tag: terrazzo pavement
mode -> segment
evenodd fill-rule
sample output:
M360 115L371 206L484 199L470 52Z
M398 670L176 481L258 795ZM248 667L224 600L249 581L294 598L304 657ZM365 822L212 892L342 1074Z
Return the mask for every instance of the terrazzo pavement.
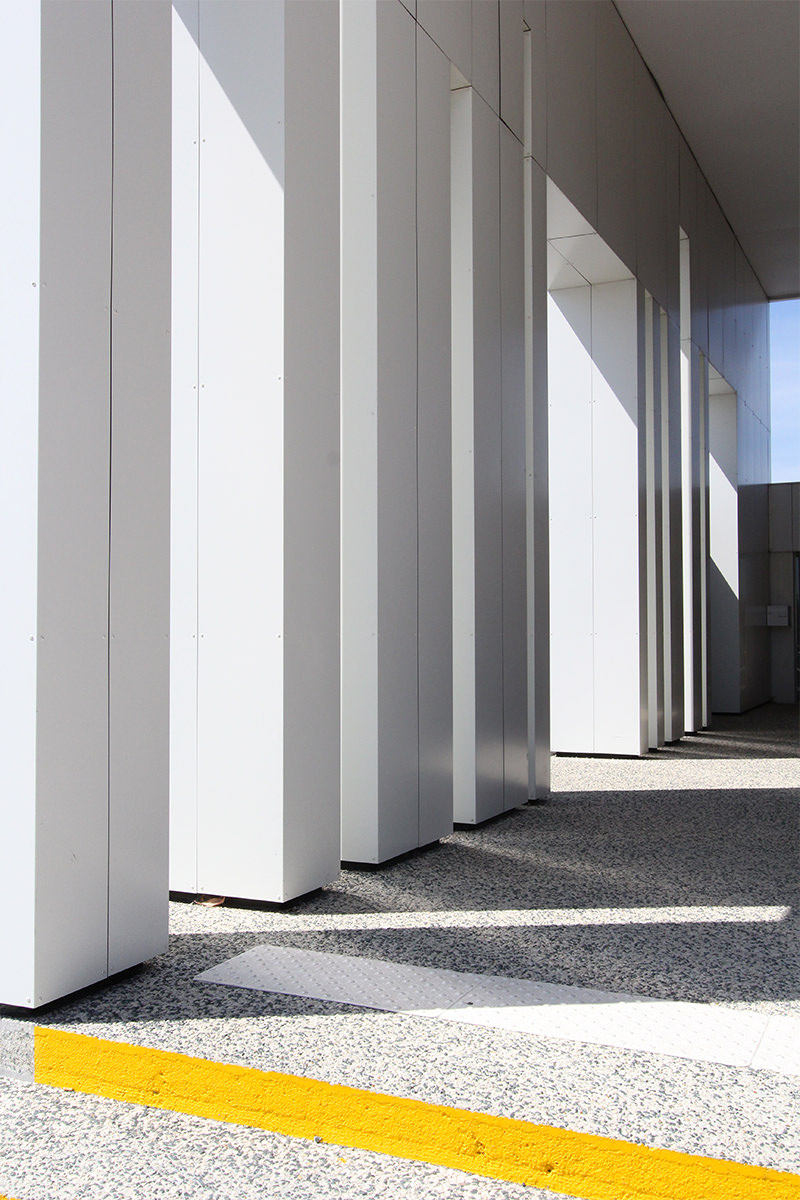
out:
M101 1197L340 1197L504 1197L552 1195L449 1170L44 1088L22 1079L30 1070L32 1028L35 1023L490 1113L795 1172L800 1170L800 1077L539 1037L198 982L198 973L264 942L415 964L800 1016L800 920L797 899L800 856L800 743L797 708L768 705L742 717L715 718L715 728L639 760L555 757L551 801L520 809L378 870L344 871L333 885L282 908L172 904L170 951L129 973L31 1015L0 1011L0 1191L21 1200L94 1200Z

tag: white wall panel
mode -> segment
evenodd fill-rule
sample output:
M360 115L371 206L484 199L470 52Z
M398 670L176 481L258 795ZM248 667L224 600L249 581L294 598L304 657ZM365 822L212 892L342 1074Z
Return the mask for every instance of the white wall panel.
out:
M397 4L347 5L343 11L343 733L342 857L346 861L380 862L444 835L452 826L451 626L450 527L450 250L450 64L442 52Z
M724 239L720 244L720 257L719 266L722 289L721 293L723 305L722 316L723 356L725 376L738 391L745 393L744 382L741 377L742 363L738 348L736 323L737 315L736 270L736 253L737 245L727 220L720 231Z
M725 614L717 630L712 623L712 686L714 707L735 712L766 700L771 693L768 675L769 643L765 622L768 524L765 486L769 475L768 392L764 374L766 309L761 292L718 204L701 182L705 198L705 241L708 269L708 328L710 360L724 373L725 381L715 381L714 388L722 397L728 384L736 393L736 449L735 476L737 488L736 550L738 557L735 610L730 596L731 580L720 565L728 560L720 531L727 528L720 514L726 474L717 460L711 462L712 482L717 479L717 500L712 490L712 517L717 514L717 533L711 532L718 553L712 555L712 615ZM722 632L736 641L731 661L723 661ZM718 427L723 401L712 396Z
M650 747L656 748L664 743L664 550L663 527L662 385L661 370L660 309L648 293L644 299L644 344L645 418L647 561L648 738Z
M416 171L415 27L398 4L378 4L377 55L378 159L377 270L378 342L377 402L378 406L378 592L377 599L379 747L378 843L375 861L382 861L418 845L417 479Z
M740 624L740 707L745 710L770 699L772 695L770 672L770 631L766 625L766 608L769 603L769 487L766 473L762 473L763 449L768 440L767 430L739 393L737 408L739 495L739 520L738 524Z
M199 615L198 710L198 891L280 900L275 884L281 869L283 774L283 573L275 567L283 561L283 182L284 5L224 4L206 0L200 13L200 190L198 611Z
M552 742L554 750L583 753L640 754L647 750L647 591L646 552L644 344L639 341L645 327L638 314L637 283L630 279L554 291L550 293L549 326L550 453L550 567Z
M529 30L530 63L527 67L525 107L525 119L529 124L529 132L525 138L526 149L544 170L547 165L547 51L546 28L546 6L537 0L524 0L524 17Z
M593 641L594 637L593 584L591 288L587 286L551 292L548 303L549 477L551 736L552 749L559 752L585 752L594 745Z
M594 523L594 752L638 754L647 751L646 729L641 728L641 657L644 653L644 615L641 611L640 570L643 548L640 544L639 489L640 418L637 373L637 318L636 283L632 280L592 287L592 396L593 400L592 475Z
M765 296L741 248L737 244L735 269L736 273L736 343L740 362L738 369L741 373L740 386L748 405L762 424L769 427L769 389L763 386L759 370L761 358L767 351L764 328Z
M667 285L665 311L670 321L678 325L680 310L680 254L679 250L680 230L680 131L668 110L665 114L663 137L665 156L665 222Z
M706 611L705 592L707 569L707 540L706 515L707 462L705 434L705 391L701 374L704 370L704 360L691 340L688 344L689 360L687 364L690 408L688 430L690 440L688 472L689 478L689 520L690 538L686 560L691 556L691 571L688 581L686 611L687 635L691 634L691 678L686 680L691 687L691 699L686 701L686 727L689 731L702 729L705 705L706 651ZM687 654L687 673L690 659Z
M525 803L528 796L527 631L526 490L525 286L525 262L519 248L524 245L523 159L521 142L502 123L500 127L500 264L502 368L502 537L503 559L502 622L504 715L503 722L505 809Z
M199 66L199 0L177 0L173 7L172 40L172 165L171 464L170 689L170 885L173 890L191 893L197 891L197 633L198 533L197 522L198 484L198 276Z
M4 62L3 81L16 89L14 131L3 146L3 160L16 188L3 205L26 205L12 226L14 242L4 257L2 330L13 339L3 354L5 400L13 395L15 411L0 410L3 449L16 459L3 471L4 511L13 517L13 531L0 525L0 546L5 570L16 579L14 603L4 598L3 647L8 695L18 712L4 718L4 772L17 800L0 831L8 880L19 910L1 958L0 992L3 1002L35 1007L90 984L165 948L166 874L150 867L166 861L168 596L169 212L169 7L163 5L123 12L112 39L111 4L61 3L15 11L14 62ZM142 21L148 24L148 98L144 112L129 71ZM149 647L124 664L109 639L109 619L118 616L125 636L136 623ZM129 256L131 211L148 218L148 248ZM135 89L139 129L160 121L162 138L131 137L126 122ZM143 561L129 534L143 529L153 560ZM115 304L112 300L112 224L117 257ZM130 584L122 601L109 586L110 568L118 585ZM130 453L131 441L155 437L142 454ZM136 692L154 664L157 686ZM135 327L139 362L131 360L129 335ZM145 777L151 786L143 797L134 785ZM130 779L132 796L118 786L121 774ZM133 439L127 419L132 406L137 414ZM128 901L124 916L115 909L122 892ZM141 395L141 363L151 392ZM151 398L161 418L151 423ZM128 822L135 823L135 838L125 835Z
M697 393L697 351L689 338L683 338L680 347L681 500L681 530L683 607L682 612L684 691L684 729L690 733L700 728L700 696L701 670L699 640L699 548L698 541L699 473ZM687 286L686 309L682 319L682 331L689 328L688 293L689 255L690 247L687 239L681 243L682 253L682 268Z
M144 5L124 5L114 10L114 122L113 197L111 520L109 605L109 817L108 970L110 974L167 949L168 833L169 780L170 356L171 4L161 0Z
M739 520L737 449L737 406L735 394L728 389L709 396L709 496L710 560L709 599L710 671L710 703L713 712L740 712L739 568L738 532Z
M341 39L342 73L341 107L342 203L342 409L341 422L342 464L342 763L342 857L365 861L377 853L378 821L378 709L377 572L378 534L377 377L378 367L377 250L377 207L376 8L372 5L345 4L342 8ZM361 732L360 743L347 733L350 727ZM358 336L350 336L351 323Z
M551 0L546 5L547 78L547 173L593 226L597 228L597 152L595 110L596 81L595 26L597 5L591 0L573 0L569 3Z
M693 465L692 460L692 347L690 336L691 293L690 288L690 241L683 223L680 228L679 255L680 286L678 368L680 443L680 515L682 543L682 611L684 690L684 726L687 731L695 731L694 681L695 677L693 591L694 586L692 498ZM684 182L681 175L681 202L682 220L684 209Z
M481 821L504 808L503 722L503 539L503 504L501 424L501 387L500 272L500 122L477 94L473 92L473 259L474 319L473 323L475 510L475 651L476 799L474 819Z
M709 260L708 213L711 197L707 184L698 171L696 185L697 231L691 261L691 291L692 301L691 332L692 340L708 359L709 337L709 325L708 320L709 298L708 264Z
M471 80L472 70L472 23L471 0L417 0L416 18L420 25L467 80Z
M637 316L636 345L637 355L638 447L639 545L640 563L646 555L648 536L647 505L648 472L646 427L647 423L647 329L646 314L648 294L637 280L636 311ZM645 572L640 569L639 578L640 647L640 672L639 681L640 703L640 737L646 745L651 721L649 711L650 667L648 654L642 653L641 648L650 645L650 614L648 602L648 580Z
M423 31L417 30L417 373L418 534L419 708L419 842L423 845L446 834L452 827L453 800L452 769L452 563L449 551L452 536L450 312L450 74L449 61Z
M109 4L81 5L69 3L42 7L41 291L39 369L38 579L36 911L37 909L35 1004L105 976L107 967L108 806L108 605L109 533L111 194L111 17Z
M724 334L726 321L725 311L727 306L735 303L735 266L733 238L722 213L714 197L709 194L707 198L705 243L708 257L708 322L709 332L708 355L710 361L720 373L725 374Z
M636 228L637 250L636 273L638 279L662 307L666 308L668 302L667 267L667 249L669 233L667 228L668 210L666 193L669 182L667 175L666 139L668 131L667 116L653 80L641 59L636 59L635 103L636 125ZM673 237L678 243L677 219Z
M701 673L700 708L702 727L706 727L710 721L711 701L709 628L710 606L710 463L709 440L710 435L709 388L709 362L701 352L698 356L698 369L692 380L697 379L698 399L696 410L698 415L699 503L698 538L700 609L699 633Z
M340 504L339 139L339 14L326 0L306 0L305 4L288 6L286 21L285 125L290 134L285 147L284 276L284 602L284 797L283 894L299 895L334 877L338 871L340 822Z
M684 138L679 136L679 222L681 227L690 240L696 237L698 233L697 191L697 183L698 171L695 159Z
M530 798L544 797L550 792L550 629L548 454L548 357L547 353L548 297L546 280L547 232L547 182L545 174L531 156L524 159L526 239L525 287L526 291L526 442L528 526L528 768L528 788Z
M4 20L13 12L15 18L14 37L0 38L0 103L4 112L15 112L14 120L0 122L0 157L6 181L0 192L0 233L4 268L0 275L0 357L2 376L0 398L0 560L5 578L14 580L14 586L0 588L0 649L4 678L0 694L0 793L17 801L3 804L0 814L0 850L4 880L15 900L15 920L6 923L0 957L0 1000L10 1004L31 1003L34 978L36 767L38 402L40 175L40 5L19 6L7 0L1 10Z
M502 640L502 360L500 310L500 267L499 120L474 90L473 94L472 185L473 189L472 270L473 274L474 466L475 508L475 599L474 628L475 650L476 800L474 814L459 817L456 806L456 819L483 820L504 808Z
M524 128L523 103L523 47L524 13L523 0L499 0L500 62L500 115L503 121L519 140L523 140Z
M636 213L637 209L635 116L636 108L636 48L613 5L599 4L596 13L597 35L597 231L632 272L636 265Z
M730 377L735 379L737 388L750 408L757 414L759 403L754 376L755 363L753 354L755 331L754 327L755 307L753 300L752 272L740 246L734 243L735 296L733 315L733 326L730 332L728 349L729 357L727 368Z
M338 91L338 17L329 5L258 5L202 0L199 15L200 168L199 172L198 635L197 699L198 793L196 890L280 901L329 881L338 864L338 281L338 115L330 99ZM189 412L182 432L191 440L193 429ZM188 174L191 156L178 161ZM192 677L182 683L188 697Z
M500 25L499 0L471 0L472 18L472 71L469 79L475 90L485 102L496 114L500 115Z
M453 780L455 820L474 811L476 800L475 767L476 743L475 707L476 693L474 624L476 559L475 550L474 421L475 386L472 345L474 324L472 262L473 192L472 183L473 101L471 89L463 88L451 93L451 333L452 359L452 549L453 615Z
M662 442L664 493L661 507L664 520L665 619L665 737L668 742L676 740L684 734L684 690L682 645L683 641L683 598L681 416L680 370L680 329L663 313L661 321L662 353Z
M452 232L453 328L453 548L454 632L454 816L457 821L478 822L503 810L502 489L502 362L500 308L500 176L498 119L472 88L453 93Z

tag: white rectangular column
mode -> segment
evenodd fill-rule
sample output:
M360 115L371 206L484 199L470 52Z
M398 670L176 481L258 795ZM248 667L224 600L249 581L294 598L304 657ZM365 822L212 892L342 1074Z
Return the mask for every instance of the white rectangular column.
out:
M645 350L644 298L632 277L612 282L561 287L550 292L549 322L550 456L550 556L553 749L563 752L640 755L648 746L648 650L646 368L653 365ZM554 261L554 273L578 281L578 272Z
M0 562L14 585L3 592L0 634L4 679L0 740L0 789L6 800L0 820L5 882L15 900L15 920L6 932L0 956L0 1000L33 1008L165 950L167 938L167 831L169 372L169 160L170 8L166 3L124 7L112 16L111 3L6 5L7 36L0 47L2 103L16 118L5 126L1 157L6 177L0 221L3 239L2 314L4 389L0 401Z
M740 657L741 652L740 621L739 527L737 395L715 371L709 386L709 570L708 594L709 614L710 703L712 712L741 712Z
M452 214L453 494L454 775L454 820L473 824L504 811L503 579L502 376L500 237L500 142L498 118L473 89L463 88L452 92Z
M682 506L681 528L682 546L684 713L683 723L686 731L699 731L704 725L705 655L705 611L703 595L705 586L707 533L706 526L706 455L701 446L705 428L704 395L704 359L691 337L691 302L690 241L681 231L680 246L680 397Z
M645 540L640 498L642 476L644 405L638 383L637 352L637 286L634 279L592 286L592 385L593 419L592 445L594 641L594 752L639 755L647 751L646 684L647 657L646 652L647 618L644 585Z
M504 810L526 803L528 793L527 528L525 336L525 228L523 174L523 146L516 136L501 122L500 127L500 264L502 372L502 445L501 449L503 574L502 583Z
M549 577L548 419L546 176L530 154L526 153L524 160L525 206L526 392L528 671L528 795L532 798L545 798L550 792L550 634ZM530 35L526 37L526 72L530 69ZM530 82L526 86L526 112L530 105Z
M450 545L449 182L449 63L398 0L348 0L342 6L342 856L345 861L378 863L437 839L452 829Z
M338 870L339 790L339 713L338 78L339 56L338 11L323 0L262 5L202 0L176 6L174 126L174 354L172 622L172 888L281 902L326 883Z
M452 96L453 479L454 648L454 812L456 820L474 823L525 802L528 795L527 524L525 373L525 227L522 144L472 88L460 88Z
M681 443L680 340L679 330L666 313L661 314L662 354L662 479L663 483L662 516L664 522L665 706L665 740L669 742L679 739L685 731L684 706L683 614L682 450Z
M550 492L549 503L551 700L552 746L555 752L590 753L594 747L594 657L593 564L591 287L586 284L550 291L548 298L549 475Z
M697 501L696 436L693 420L693 366L696 368L696 356L691 337L690 245L688 238L681 229L679 246L680 260L680 396L682 574L683 606L682 616L684 684L684 724L686 731L696 731L699 727L699 704L698 700L699 662L695 647L695 633L698 615L695 602L695 557L696 553L693 512Z
M199 120L199 0L174 0L172 31L172 274L171 533L170 644L170 888L176 892L197 892L197 842L198 746L197 742L198 472L198 307L199 275L198 184L200 145Z
M165 892L168 878L170 487L170 196L171 5L161 0L143 5L113 5L114 85L114 129L112 237L111 455L109 620L109 972L122 969L153 954L153 945L166 940Z
M698 394L697 410L698 416L699 500L697 524L698 528L699 592L700 620L699 624L700 682L700 710L702 727L708 727L711 712L710 697L709 597L710 528L709 449L709 424L708 361L700 351L697 372Z
M662 376L661 309L647 292L644 299L645 353L647 490L647 567L648 627L647 650L648 672L648 745L654 749L664 744L665 676L664 566L663 469L664 465L662 447L664 428L662 409Z
M417 92L417 408L418 565L419 808L418 844L425 845L451 831L453 815L452 618L451 404L450 311L450 63L437 45L418 27L416 72Z

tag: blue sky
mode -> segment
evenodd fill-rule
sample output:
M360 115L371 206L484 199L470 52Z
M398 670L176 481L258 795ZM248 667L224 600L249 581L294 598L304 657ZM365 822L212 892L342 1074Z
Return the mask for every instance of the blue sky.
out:
M800 481L800 300L773 302L770 306L771 403L771 430L772 482Z

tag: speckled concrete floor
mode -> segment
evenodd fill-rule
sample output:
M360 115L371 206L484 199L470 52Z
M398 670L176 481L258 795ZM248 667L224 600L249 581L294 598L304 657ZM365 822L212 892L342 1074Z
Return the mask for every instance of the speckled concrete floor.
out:
M482 1111L797 1172L800 1168L800 1078L518 1034L197 982L196 974L263 941L401 962L800 1015L800 920L797 899L800 857L800 741L797 709L767 706L745 716L715 719L715 729L639 760L555 758L551 802L515 811L476 830L458 830L442 844L377 871L343 872L334 884L281 910L173 904L170 953L104 985L34 1015L37 1023ZM532 1189L477 1179L457 1172L64 1093L9 1078L0 1081L0 1191L24 1200L70 1200L125 1196L217 1198L336 1196L492 1197L545 1196ZM0 1023L0 1064L24 1074L31 1019L8 1014Z

